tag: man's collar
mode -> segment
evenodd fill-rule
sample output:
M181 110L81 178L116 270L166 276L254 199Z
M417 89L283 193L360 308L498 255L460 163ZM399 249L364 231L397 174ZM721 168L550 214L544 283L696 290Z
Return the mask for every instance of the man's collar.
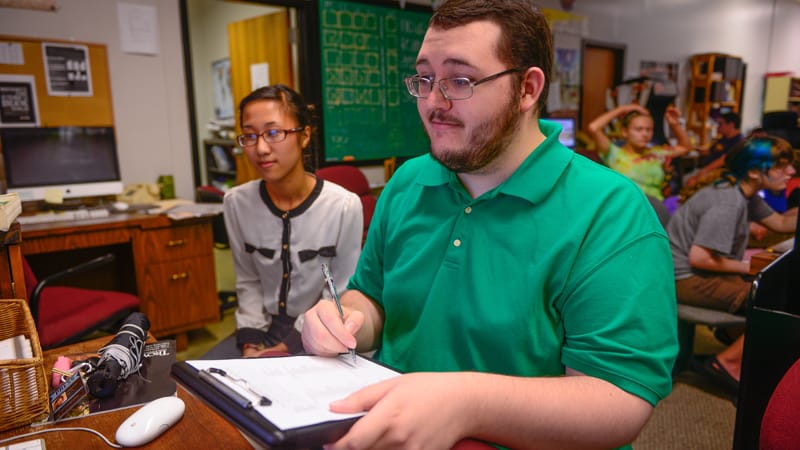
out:
M494 196L500 193L525 199L532 203L536 203L542 200L551 190L574 156L574 152L568 149L558 142L558 136L561 131L560 125L547 121L539 120L539 126L546 139L530 154L510 177L494 189L486 193L483 197ZM443 166L429 154L424 156L430 160L423 167L417 177L417 182L424 186L439 186L448 184L461 185L456 173ZM536 183L531 183L531 179L535 179Z

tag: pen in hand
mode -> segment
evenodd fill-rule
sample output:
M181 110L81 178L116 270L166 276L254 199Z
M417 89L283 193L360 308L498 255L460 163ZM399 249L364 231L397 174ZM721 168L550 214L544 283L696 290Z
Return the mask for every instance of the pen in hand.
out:
M342 322L344 322L344 315L340 299L334 283L332 275L329 269L327 264L323 263L322 268L323 276L329 290L335 302L339 312ZM349 350L353 363L356 363L356 356L354 347L349 349Z

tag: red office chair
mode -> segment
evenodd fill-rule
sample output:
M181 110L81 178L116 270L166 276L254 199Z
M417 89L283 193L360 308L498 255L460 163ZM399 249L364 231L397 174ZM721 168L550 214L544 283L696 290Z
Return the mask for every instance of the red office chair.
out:
M800 420L800 411L797 407L800 403L800 359L798 359L783 376L770 398L763 415L759 440L759 450L773 450L796 449L800 440L800 429L796 426Z
M377 199L370 189L369 184L365 176L361 170L354 166L346 165L335 165L318 169L316 175L321 178L337 184L358 195L362 201L364 225L362 243L366 238L367 233L371 219L373 215Z
M112 262L115 258L113 254L107 254L49 276L39 282L27 261L23 257L25 283L28 294L30 310L35 323L42 347L46 349L77 342L93 332L101 330L114 330L117 324L123 320L132 312L139 309L140 300L137 296L127 293L62 286L51 286L53 282L74 274L82 273Z

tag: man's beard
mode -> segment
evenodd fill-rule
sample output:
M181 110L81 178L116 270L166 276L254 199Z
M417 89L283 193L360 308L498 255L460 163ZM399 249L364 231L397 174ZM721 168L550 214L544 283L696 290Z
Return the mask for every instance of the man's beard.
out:
M493 120L484 122L477 126L469 135L466 148L459 149L447 148L437 150L431 149L432 156L443 165L449 169L461 173L467 173L476 172L486 167L505 151L512 139L520 123L519 102L519 95L513 95L506 106L501 109L502 115ZM430 114L430 119L438 118L453 121L440 111L435 111Z

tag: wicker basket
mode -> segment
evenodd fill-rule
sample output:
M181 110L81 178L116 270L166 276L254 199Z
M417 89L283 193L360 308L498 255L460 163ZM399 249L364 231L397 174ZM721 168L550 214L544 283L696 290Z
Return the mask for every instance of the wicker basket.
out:
M0 304L0 341L19 335L24 335L30 340L33 354L33 358L6 360L0 361L0 432L45 419L49 412L47 377L45 373L42 352L36 328L25 300L15 299L1 299Z

